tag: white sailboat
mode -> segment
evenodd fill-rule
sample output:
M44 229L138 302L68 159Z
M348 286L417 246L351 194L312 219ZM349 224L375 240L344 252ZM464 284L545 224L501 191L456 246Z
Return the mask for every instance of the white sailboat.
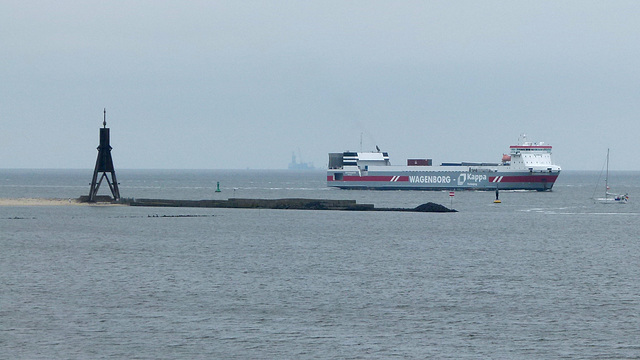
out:
M597 186L594 192L594 200L596 203L609 204L626 204L629 200L628 194L625 193L624 195L612 193L610 192L610 188L608 184L609 174L609 149L607 149L606 167L605 184L605 194L604 198L595 198L595 194L597 190Z

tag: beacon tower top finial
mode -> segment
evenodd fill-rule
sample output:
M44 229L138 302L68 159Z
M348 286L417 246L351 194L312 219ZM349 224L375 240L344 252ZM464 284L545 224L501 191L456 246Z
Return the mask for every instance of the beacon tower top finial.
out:
M104 108L104 114L103 127L106 128L106 108Z

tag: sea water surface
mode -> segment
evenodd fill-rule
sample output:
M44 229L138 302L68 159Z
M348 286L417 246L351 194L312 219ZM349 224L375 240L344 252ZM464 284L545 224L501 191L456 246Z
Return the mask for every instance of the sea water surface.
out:
M3 358L20 359L84 358L191 359L601 359L640 359L640 172L615 172L610 179L614 191L630 193L629 205L604 205L592 203L598 173L564 171L551 192L500 192L501 204L494 204L494 192L439 192L405 191L352 191L326 188L324 172L252 171L195 171L119 170L120 195L133 198L222 199L233 197L353 199L380 207L412 207L431 201L460 210L456 214L233 209L149 208L118 206L0 206L0 350ZM0 170L0 198L74 198L87 194L92 170ZM218 181L222 192L215 193Z

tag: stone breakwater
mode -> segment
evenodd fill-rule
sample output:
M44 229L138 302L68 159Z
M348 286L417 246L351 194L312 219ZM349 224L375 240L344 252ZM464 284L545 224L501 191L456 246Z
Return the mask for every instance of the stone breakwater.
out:
M160 207L182 207L205 208L233 208L256 209L280 209L303 210L330 210L353 211L394 211L417 212L456 212L456 210L450 209L438 204L429 202L418 206L414 208L377 208L372 204L359 204L354 200L338 200L316 199L289 198L285 199L255 199L231 198L227 200L182 200L160 199L130 199L121 201L123 204L133 206Z
M55 199L33 198L0 199L0 206L59 206L70 205L119 206L170 207L209 208L233 208L256 209L280 209L303 210L330 210L353 211L390 211L413 212L458 212L442 205L430 202L418 206L414 208L377 208L372 204L359 204L354 200L305 199L301 198L269 199L259 199L231 198L227 200L184 200L162 199L123 199L115 202L110 196L99 196L96 202L88 202L88 196L82 196L76 199Z

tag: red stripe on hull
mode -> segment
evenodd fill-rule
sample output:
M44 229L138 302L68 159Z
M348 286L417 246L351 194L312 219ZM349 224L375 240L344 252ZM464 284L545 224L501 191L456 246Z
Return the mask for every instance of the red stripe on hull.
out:
M554 183L558 176L556 175L532 175L528 176L503 176L499 183L516 182L516 183L521 182L541 182ZM497 178L495 177L489 177L489 181L492 182Z
M396 180L392 182L408 182L409 180L409 176L352 176L344 176L342 181L360 181L387 182L391 182L394 178ZM327 181L335 181L332 175L327 175Z
M376 181L380 182L385 181L389 182L392 180L393 176L362 176L364 177L356 176L344 176L344 180L347 181Z

